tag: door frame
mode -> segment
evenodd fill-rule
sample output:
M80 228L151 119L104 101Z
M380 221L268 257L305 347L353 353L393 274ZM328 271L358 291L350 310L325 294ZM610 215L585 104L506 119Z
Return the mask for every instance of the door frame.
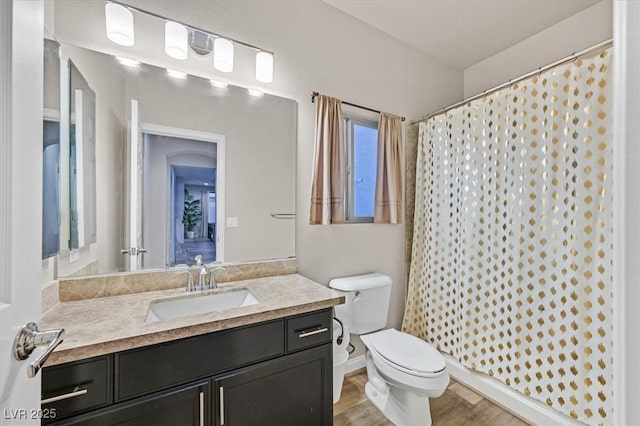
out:
M212 143L216 144L216 227L215 231L216 239L216 262L220 263L224 262L225 230L226 224L225 201L225 135L221 134L154 124L152 123L140 122L140 130L142 134L147 134L193 140ZM165 209L165 229L168 237L170 235L171 229L171 197L168 197ZM169 261L171 254L171 244L167 244L165 252L165 261ZM169 179L164 188L170 188L170 177L168 173L167 178Z
M40 424L36 414L40 406L40 374L29 380L26 370L36 354L23 361L17 361L13 356L13 341L19 329L30 321L39 322L42 314L41 299L42 289L41 260L42 194L43 53L44 6L42 0L26 1L3 1L0 5L0 193L4 204L0 211L0 366L0 404L3 408L2 419L9 424Z
M640 335L635 327L640 321L640 310L636 307L640 296L640 259L638 255L640 248L640 227L636 224L640 213L640 201L637 196L640 183L640 170L637 166L640 159L640 146L638 140L640 125L637 119L640 113L640 82L637 77L640 66L640 2L629 0L613 2L613 29L614 49L613 78L614 90L613 133L614 137L613 180L614 247L613 330L613 424L622 425L634 422L640 417L640 392L637 383L640 378L639 356L640 348Z

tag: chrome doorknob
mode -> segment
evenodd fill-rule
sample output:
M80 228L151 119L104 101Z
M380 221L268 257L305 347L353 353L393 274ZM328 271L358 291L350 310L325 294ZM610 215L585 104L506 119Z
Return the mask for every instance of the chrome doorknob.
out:
M29 378L34 378L55 348L63 341L64 333L64 329L57 329L45 331L39 331L37 324L33 322L29 322L19 331L14 341L14 357L20 361L27 359L37 347L47 346L44 352L33 362L27 367L27 374Z
M146 253L148 251L144 248L131 247L129 248L121 249L121 254L128 254L132 256L136 256L142 253Z

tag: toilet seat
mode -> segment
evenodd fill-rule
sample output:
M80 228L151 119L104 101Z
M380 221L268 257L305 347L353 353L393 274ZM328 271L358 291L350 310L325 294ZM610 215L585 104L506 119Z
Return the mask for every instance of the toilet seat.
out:
M410 375L422 377L432 377L437 376L443 373L446 367L446 362L443 356L432 346L428 343L414 336L399 331L394 329L389 329L378 332L369 334L367 339L370 343L370 349L372 349L388 364L393 368Z

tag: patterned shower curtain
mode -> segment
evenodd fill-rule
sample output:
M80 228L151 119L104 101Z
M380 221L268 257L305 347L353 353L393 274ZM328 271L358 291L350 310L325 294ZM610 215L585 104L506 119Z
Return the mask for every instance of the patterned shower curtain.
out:
M415 222L408 294L403 330L427 340L468 367L487 374L575 419L591 424L612 423L612 221L611 48L555 68L437 116L420 125L416 185Z

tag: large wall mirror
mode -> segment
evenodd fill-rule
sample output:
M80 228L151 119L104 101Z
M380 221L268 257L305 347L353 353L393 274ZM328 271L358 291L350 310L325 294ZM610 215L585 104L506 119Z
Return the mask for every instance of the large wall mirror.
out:
M58 277L191 265L199 254L205 263L262 260L295 256L295 221L291 220L295 207L295 158L297 105L293 100L266 94L255 96L242 87L214 85L209 79L170 72L166 69L69 44L46 41L45 64L53 71L45 73L45 117L45 170L53 179L44 188L46 234L43 238L43 258L55 259ZM69 94L69 114L56 114L55 99L65 99L64 92ZM78 205L85 215L77 216Z

